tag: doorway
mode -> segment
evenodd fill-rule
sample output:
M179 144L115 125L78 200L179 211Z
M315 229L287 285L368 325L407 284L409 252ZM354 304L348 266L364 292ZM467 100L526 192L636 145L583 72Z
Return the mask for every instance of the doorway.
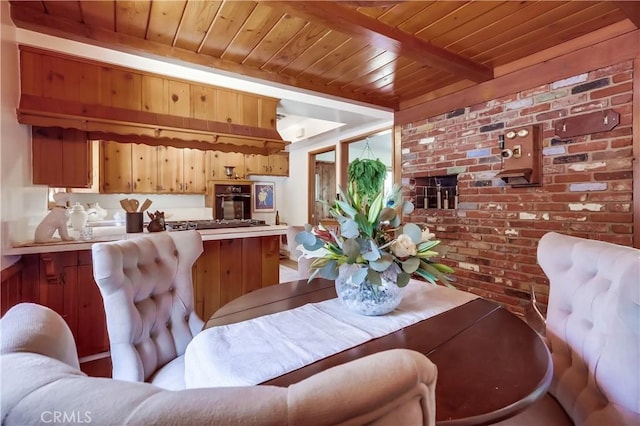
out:
M332 205L335 201L337 187L336 166L336 151L334 146L310 152L309 153L309 185L308 192L309 196L308 213L308 223L315 226L321 222L325 223L334 221L329 212L329 207L327 203Z
M342 141L340 146L341 152L340 177L340 186L346 189L348 182L348 167L351 162L358 158L363 159L378 159L387 167L387 172L383 186L385 194L388 194L394 182L394 147L391 129L385 129L377 132L364 135L351 139Z

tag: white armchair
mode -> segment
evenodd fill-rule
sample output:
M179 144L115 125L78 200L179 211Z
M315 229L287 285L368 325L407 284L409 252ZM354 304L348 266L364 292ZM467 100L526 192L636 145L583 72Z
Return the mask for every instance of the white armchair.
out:
M202 239L198 232L192 230L170 233L164 232L126 240L93 244L92 248L94 277L103 297L109 336L114 379L133 381L147 381L166 389L184 389L184 353L187 345L203 326L203 322L194 311L192 279L192 266L203 251Z
M173 425L241 425L245 426L308 425L422 425L431 426L435 424L435 387L437 372L435 365L420 353L403 349L385 351L328 369L289 387L261 386L192 389L177 391L168 391L149 384L101 378L88 377L78 369L78 360L72 334L65 322L57 313L43 306L24 303L11 308L0 321L2 336L0 356L2 424L7 426L55 423L54 416L65 423L107 425L143 425L150 424Z
M516 425L534 424L557 425L571 424L582 425L640 425L640 250L604 242L574 237L551 232L544 235L538 244L538 262L551 282L546 322L546 337L554 365L554 376L548 395L537 404L520 415L501 423Z

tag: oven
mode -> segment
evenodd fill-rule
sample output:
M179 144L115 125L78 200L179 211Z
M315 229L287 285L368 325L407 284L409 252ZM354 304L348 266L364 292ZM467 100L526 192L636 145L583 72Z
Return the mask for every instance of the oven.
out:
M214 195L213 218L217 220L242 220L251 218L251 184L214 184Z

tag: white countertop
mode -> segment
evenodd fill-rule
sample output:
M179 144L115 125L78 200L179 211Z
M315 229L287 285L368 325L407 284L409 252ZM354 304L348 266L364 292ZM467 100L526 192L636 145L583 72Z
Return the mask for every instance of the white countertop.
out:
M85 250L89 250L94 243L134 238L138 238L147 234L148 232L128 234L124 232L124 227L117 227L101 227L98 233L94 227L94 235L92 239L85 241L77 239L74 241L59 241L48 243L37 244L32 241L27 241L20 243L15 243L13 247L9 248L3 250L2 255L18 255ZM280 235L286 235L287 225L271 225L267 226L229 228L202 230L197 231L202 235L203 241L207 241ZM170 231L173 232L182 232L180 231ZM72 233L72 236L77 236Z

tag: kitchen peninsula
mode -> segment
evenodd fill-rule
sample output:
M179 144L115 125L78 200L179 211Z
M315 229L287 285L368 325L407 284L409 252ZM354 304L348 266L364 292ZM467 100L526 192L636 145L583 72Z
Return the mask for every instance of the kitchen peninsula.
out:
M6 250L6 255L22 255L20 261L3 271L1 307L3 314L10 306L23 301L38 303L49 307L62 315L70 326L76 341L79 356L86 356L108 351L109 344L101 295L93 277L91 246L96 242L140 237L147 234L127 234L122 233L97 236L93 241L75 241L14 247ZM196 313L205 320L221 306L244 294L279 282L279 259L280 237L286 233L287 226L283 225L197 230L202 235L204 251L193 268L194 296Z

